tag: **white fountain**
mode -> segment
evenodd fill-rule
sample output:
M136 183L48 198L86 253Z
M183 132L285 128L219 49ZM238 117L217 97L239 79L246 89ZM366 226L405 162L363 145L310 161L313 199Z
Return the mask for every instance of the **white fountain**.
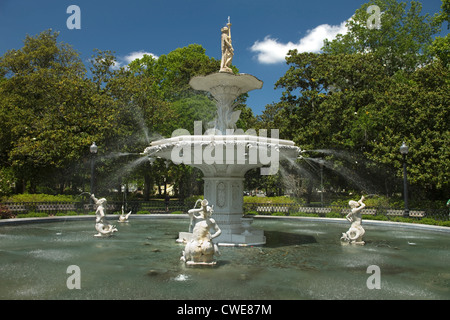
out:
M266 243L263 230L256 230L250 227L251 221L247 218L243 218L243 183L245 173L254 168L261 168L261 174L265 175L277 173L280 160L284 158L296 159L301 151L292 141L278 139L278 130L271 130L271 137L267 136L267 130L259 130L259 137L254 129L245 131L236 128L236 123L239 118L240 112L234 110L236 98L252 90L260 89L264 83L250 74L234 74L230 67L233 54L230 31L231 23L229 22L222 30L222 61L220 71L206 76L196 76L190 80L190 84L193 89L208 92L215 98L217 107L217 116L213 127L202 134L202 122L197 120L194 124L194 135L183 129L176 130L171 138L155 141L143 151L151 158L158 157L171 160L176 164L182 163L200 169L204 176L204 196L214 207L214 219L220 227L222 232L216 239L219 245L258 245ZM188 232L181 232L179 241L187 240L190 236Z

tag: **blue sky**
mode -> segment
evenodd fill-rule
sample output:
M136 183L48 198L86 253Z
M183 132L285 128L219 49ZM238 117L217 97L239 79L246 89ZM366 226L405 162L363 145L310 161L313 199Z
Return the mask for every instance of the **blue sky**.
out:
M178 48L194 43L201 44L205 49L208 56L220 59L220 28L224 26L230 15L232 26L231 33L235 52L233 63L239 68L240 72L252 74L264 82L263 88L249 93L248 105L256 115L264 110L265 105L280 100L281 90L274 90L274 83L288 70L283 58L286 49L295 45L305 51L317 52L324 37L331 37L343 30L343 24L366 0L306 0L172 0L127 1L111 0L0 0L0 56L8 50L21 48L26 35L35 35L49 28L60 32L59 40L68 43L81 53L82 60L86 61L92 56L94 49L115 51L119 64L126 64L132 56L149 53L159 56ZM81 11L81 29L68 30L66 22L71 15L66 12L69 5L78 5ZM422 0L423 11L432 14L440 10L441 0Z

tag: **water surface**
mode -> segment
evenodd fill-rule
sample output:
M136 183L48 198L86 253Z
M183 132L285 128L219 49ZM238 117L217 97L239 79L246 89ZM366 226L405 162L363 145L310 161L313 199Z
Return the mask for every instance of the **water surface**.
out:
M186 267L179 259L184 246L175 242L179 231L186 231L188 222L183 219L132 219L125 224L116 223L119 231L109 238L95 238L94 221L87 220L28 224L13 226L0 226L0 299L276 299L450 299L450 234L375 225L365 226L365 246L341 245L339 240L341 233L347 231L349 225L324 222L284 220L280 221L256 220L252 226L266 230L267 245L257 247L220 247L221 254L215 267ZM380 267L381 289L369 289L366 283L371 274L366 271L371 264ZM66 282L71 275L66 269L71 265L77 265L80 269L81 289L68 289Z

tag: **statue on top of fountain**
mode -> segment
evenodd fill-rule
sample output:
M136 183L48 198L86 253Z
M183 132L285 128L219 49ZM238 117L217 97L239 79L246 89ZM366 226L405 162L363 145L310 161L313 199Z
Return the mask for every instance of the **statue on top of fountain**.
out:
M365 209L365 204L362 202L366 199L363 195L359 201L355 201L353 200L349 201L349 205L351 209L350 213L345 217L350 223L351 221L351 226L346 233L342 233L341 240L344 243L356 244L360 245L364 245L366 243L362 239L362 237L365 233L365 231L361 225L362 221L361 212L364 207Z
M219 72L224 72L233 73L232 69L230 68L232 61L233 56L234 54L234 50L232 46L231 33L231 28L230 17L228 17L228 21L227 26L222 28L221 31L222 32L221 39L221 48L222 52L221 67Z
M102 237L112 235L114 232L119 231L114 227L116 226L110 224L106 219L105 212L106 198L97 199L93 193L91 197L97 206L96 213L96 221L95 228L99 233L93 236L98 237Z
M214 255L220 255L217 245L212 242L212 240L221 234L221 230L215 221L211 216L213 212L213 207L208 206L208 200L204 199L204 200L199 199L194 206L194 208L189 210L188 212L190 220L189 232L192 232L192 237L188 240L184 250L180 259L188 265L215 265L217 261L214 261ZM200 200L201 202L201 208L197 209L195 207ZM211 229L215 231L213 234L210 233Z

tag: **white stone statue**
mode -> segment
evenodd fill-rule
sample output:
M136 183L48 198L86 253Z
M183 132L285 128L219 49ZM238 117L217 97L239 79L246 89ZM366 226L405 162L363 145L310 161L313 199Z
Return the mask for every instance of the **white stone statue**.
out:
M93 236L98 237L100 237L109 236L115 232L118 231L116 227L108 222L105 217L105 205L107 200L105 198L97 199L93 193L91 197L97 206L96 213L96 221L95 228L98 232L99 233Z
M347 243L360 245L364 245L366 243L361 239L365 233L365 231L361 225L362 221L361 215L362 209L366 206L363 202L365 199L363 195L359 201L350 200L349 203L351 209L350 213L346 217L346 219L351 222L351 227L347 232L342 234L341 240L343 243Z
M211 216L213 212L213 207L208 206L208 202L206 199L202 200L199 199L196 203L193 209L188 211L191 221L189 231L192 232L192 237L188 240L184 250L180 259L188 265L215 265L214 255L220 255L217 245L212 242L212 240L221 234L221 230L215 221ZM201 202L201 208L197 209L195 207L200 200ZM211 230L215 230L213 234L210 233Z
M129 211L126 215L124 212L124 206L122 206L122 212L120 216L119 217L118 223L119 222L128 222L128 219L130 215L132 212L133 211Z
M231 26L230 19L228 16L228 21L227 26L222 28L221 31L222 32L221 37L221 46L222 54L220 71L218 72L224 72L233 73L232 69L230 68L232 61L233 56L234 54L234 50L232 46L231 33Z

